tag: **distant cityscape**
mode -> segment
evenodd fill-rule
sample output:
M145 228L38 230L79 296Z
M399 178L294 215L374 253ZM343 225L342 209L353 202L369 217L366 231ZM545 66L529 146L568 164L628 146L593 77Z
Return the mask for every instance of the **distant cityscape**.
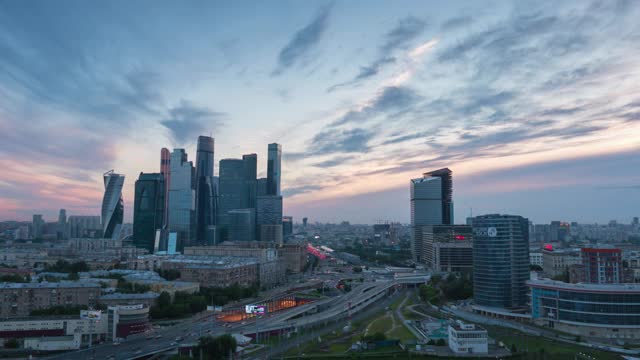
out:
M57 221L49 222L36 213L31 223L8 221L0 223L0 335L3 342L23 351L66 351L92 347L107 359L111 350L102 343L123 344L128 360L156 353L193 351L193 346L181 333L186 330L194 340L202 333L233 334L235 341L259 353L267 348L258 344L277 332L298 332L330 321L351 327L351 318L399 298L404 303L413 296L437 309L437 316L425 307L419 321L405 321L416 354L437 345L443 335L448 348L443 355L467 353L505 355L517 353L516 347L490 345L491 334L482 326L512 326L527 334L553 338L556 330L565 335L565 340L575 344L585 342L602 351L623 351L622 345L640 342L640 317L634 309L640 305L640 224L637 216L628 223L586 224L560 220L538 225L517 214L483 214L458 221L454 220L453 171L445 168L426 172L420 177L409 180L411 224L380 220L371 225L318 223L283 215L283 198L280 186L282 146L275 143L268 145L267 178L257 178L257 154L245 154L240 158L219 160L219 175L214 175L214 138L199 136L194 167L184 149L161 149L158 173L140 173L135 183L132 224L124 223L123 189L126 178L113 170L103 173L104 191L100 216L72 215L61 209ZM157 326L159 320L190 317L203 323L191 328ZM57 358L82 359L81 353L71 352ZM367 351L367 342L353 345L356 351ZM160 337L177 335L168 346ZM216 322L198 316L213 312ZM262 313L269 315L257 329ZM307 311L314 316L298 317Z

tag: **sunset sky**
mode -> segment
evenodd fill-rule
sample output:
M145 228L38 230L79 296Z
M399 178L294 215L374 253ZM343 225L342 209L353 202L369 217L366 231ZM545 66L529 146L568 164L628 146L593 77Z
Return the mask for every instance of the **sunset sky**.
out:
M125 221L131 221L134 183L140 172L159 172L160 148L184 147L194 161L197 135L214 135L216 161L257 152L259 176L265 176L267 143L276 142L283 144L282 184L286 215L318 221L372 223L380 219L409 222L409 180L431 170L448 166L453 172L456 223L464 223L465 216L499 212L523 215L538 223L560 220L603 223L613 219L626 223L640 214L640 1L632 1L281 1L24 1L0 2L0 220L27 220L36 212L52 222L61 207L69 214L99 214L103 191L102 172L112 169L125 175Z

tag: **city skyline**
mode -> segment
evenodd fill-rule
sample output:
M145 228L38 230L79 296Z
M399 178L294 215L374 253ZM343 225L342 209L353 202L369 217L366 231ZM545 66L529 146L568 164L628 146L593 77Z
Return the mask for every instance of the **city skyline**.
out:
M466 4L461 2L439 6L405 0L390 8L383 3L318 2L311 5L291 2L277 11L265 4L214 3L182 8L168 3L147 13L149 3L114 2L88 5L81 2L7 3L0 14L0 69L0 128L1 136L0 220L30 220L35 213L52 222L63 207L69 215L99 215L104 189L102 173L109 168L124 176L124 222L132 222L135 180L140 172L158 173L160 148L182 148L195 160L198 135L215 137L217 159L234 158L257 151L259 179L267 177L267 143L282 143L282 191L285 215L326 222L374 223L377 218L409 223L409 180L426 171L448 166L455 173L454 216L458 224L471 214L506 213L522 215L537 224L557 220L606 223L613 218L626 223L639 214L640 188L640 71L638 48L640 4L632 2L566 2ZM109 55L115 49L122 57Z

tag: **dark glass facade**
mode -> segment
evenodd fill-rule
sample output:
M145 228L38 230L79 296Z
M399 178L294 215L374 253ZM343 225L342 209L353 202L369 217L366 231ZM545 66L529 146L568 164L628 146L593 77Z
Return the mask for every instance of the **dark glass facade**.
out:
M556 322L579 325L603 327L640 328L640 285L636 284L615 285L581 284L570 284L556 281L544 280L528 281L531 291L531 306L532 318L547 320L551 326Z
M147 249L151 254L154 250L156 231L162 229L164 225L165 188L164 177L161 173L140 173L139 177L135 184L133 228L133 240L135 247Z
M527 305L527 288L526 281L530 278L529 261L529 244L528 219L519 216L495 215L476 216L473 220L473 258L474 300L475 304L484 306L509 309L521 308Z
M194 244L207 245L213 245L214 241L214 236L210 229L215 226L216 220L216 192L213 175L214 175L214 139L207 136L199 136L197 146L196 163L196 237L193 242Z

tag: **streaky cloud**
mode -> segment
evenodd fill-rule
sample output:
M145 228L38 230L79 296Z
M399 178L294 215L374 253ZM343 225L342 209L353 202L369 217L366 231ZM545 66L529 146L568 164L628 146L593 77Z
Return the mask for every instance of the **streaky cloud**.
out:
M276 76L281 74L299 62L299 60L309 53L320 41L327 28L332 6L326 6L320 9L312 21L304 27L300 29L294 34L292 38L280 51L278 56L276 69L272 72L272 76Z

